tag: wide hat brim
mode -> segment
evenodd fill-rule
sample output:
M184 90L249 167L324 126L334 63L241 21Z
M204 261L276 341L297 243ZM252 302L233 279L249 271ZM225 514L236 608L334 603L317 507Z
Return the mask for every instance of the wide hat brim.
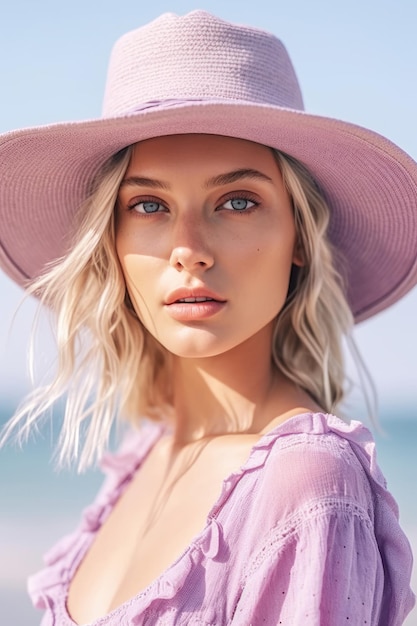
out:
M316 179L331 209L329 234L337 254L339 268L346 283L347 298L356 321L364 320L391 305L408 292L417 282L417 164L396 145L376 133L349 123L290 109L244 101L187 101L154 103L132 114L104 119L58 124L10 132L0 137L0 265L11 278L23 286L43 272L48 264L63 256L71 244L74 216L88 195L93 178L106 160L124 147L149 138L175 134L199 133L229 136L249 140L284 151L304 163Z

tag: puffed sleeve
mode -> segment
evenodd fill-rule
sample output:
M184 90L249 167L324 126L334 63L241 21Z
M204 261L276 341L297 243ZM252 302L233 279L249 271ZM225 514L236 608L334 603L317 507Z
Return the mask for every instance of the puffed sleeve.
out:
M381 626L387 622L379 621L383 587L383 565L370 521L357 505L351 502L334 501L330 499L312 503L287 522L285 526L271 532L258 553L248 568L244 588L232 622L233 626L283 625L290 626L337 626L343 624ZM389 622L390 626L397 626L403 622Z
M305 435L280 443L269 457L258 492L256 528L266 530L248 560L241 587L242 591L231 624L235 626L281 625L292 626L336 626L345 625L363 626L401 626L414 604L414 596L410 588L412 556L409 544L398 522L398 510L376 463L373 444L366 433L354 426L348 433L325 432L321 435ZM342 429L339 421L334 426Z

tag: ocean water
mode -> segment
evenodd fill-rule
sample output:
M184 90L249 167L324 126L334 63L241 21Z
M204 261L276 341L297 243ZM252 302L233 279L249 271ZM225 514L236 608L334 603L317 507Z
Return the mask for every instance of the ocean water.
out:
M97 470L81 475L64 470L58 473L51 462L52 446L49 436L29 443L22 450L9 446L0 451L0 626L39 626L42 614L32 607L26 593L26 580L29 574L40 569L42 554L59 538L72 530L78 521L81 510L90 503L102 481L102 474ZM417 409L414 413L411 408L386 410L381 417L381 426L384 433L374 433L377 444L379 463L387 479L389 487L400 507L400 521L417 556ZM10 414L11 408L3 404L0 414L0 423L5 421ZM417 610L414 610L405 623L408 626L417 626ZM414 568L412 587L417 592L417 568Z

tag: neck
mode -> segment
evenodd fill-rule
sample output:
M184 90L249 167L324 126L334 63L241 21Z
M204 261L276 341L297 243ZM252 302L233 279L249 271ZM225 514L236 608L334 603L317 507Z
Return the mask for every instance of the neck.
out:
M307 405L309 398L279 372L271 360L271 333L269 329L265 329L260 336L253 337L242 344L224 354L202 359L189 359L174 357L173 368L175 422L174 426L176 442L184 444L207 437L232 433L261 433L270 423L279 421L281 416L289 416L297 411L295 407Z

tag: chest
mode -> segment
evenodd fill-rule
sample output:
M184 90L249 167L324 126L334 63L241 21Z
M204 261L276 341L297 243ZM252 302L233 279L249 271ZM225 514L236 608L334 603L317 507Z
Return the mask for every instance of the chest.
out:
M187 548L193 540L205 527L208 515L221 492L224 479L241 467L247 459L257 438L248 436L236 441L227 439L199 447L191 447L178 456L170 456L162 443L153 450L127 486L111 513L98 532L91 546L74 576L69 590L68 605L69 612L77 623L90 622L106 614L144 589L173 563Z

